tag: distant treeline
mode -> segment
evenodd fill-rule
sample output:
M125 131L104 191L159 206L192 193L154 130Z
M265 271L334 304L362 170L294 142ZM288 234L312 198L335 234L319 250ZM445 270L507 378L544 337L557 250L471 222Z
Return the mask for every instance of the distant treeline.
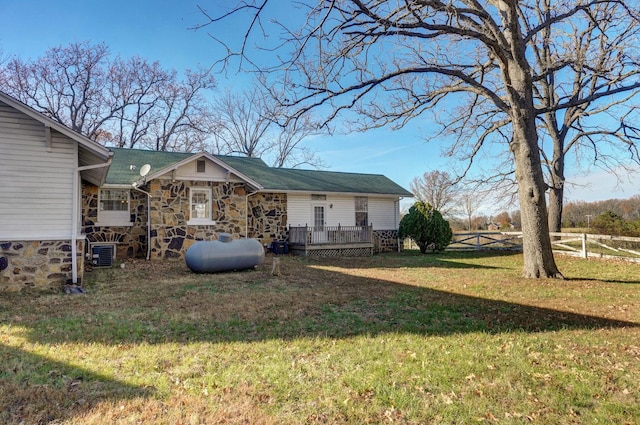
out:
M562 218L563 228L586 228L591 233L607 234L625 236L640 236L640 195L635 195L627 199L612 199L601 201L592 202L578 201L566 203L563 210Z

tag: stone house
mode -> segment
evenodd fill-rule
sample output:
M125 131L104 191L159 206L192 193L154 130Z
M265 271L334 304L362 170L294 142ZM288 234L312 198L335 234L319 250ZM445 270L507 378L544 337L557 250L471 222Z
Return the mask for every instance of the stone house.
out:
M112 149L114 156L104 184L99 186L87 181L83 185L83 230L88 242L88 252L93 255L105 248L113 260L144 256L151 260L183 257L189 246L199 240L214 240L222 231L236 238L257 238L268 248L275 241L287 241L296 250L290 235L292 228L305 230L306 249L299 249L304 254L359 253L398 249L397 231L399 220L399 199L413 195L384 176L380 175L292 169L280 169L267 166L261 159L233 156L150 151L133 149ZM309 248L315 240L317 249Z
M413 195L383 175L271 168L260 159L199 153L158 152L133 149L107 149L8 96L0 91L0 200L0 290L19 290L27 286L52 287L81 282L87 261L100 265L135 257L156 260L182 258L189 246L198 240L212 240L224 231L236 238L257 238L268 248L285 240L294 252L306 255L359 255L398 248L399 200Z

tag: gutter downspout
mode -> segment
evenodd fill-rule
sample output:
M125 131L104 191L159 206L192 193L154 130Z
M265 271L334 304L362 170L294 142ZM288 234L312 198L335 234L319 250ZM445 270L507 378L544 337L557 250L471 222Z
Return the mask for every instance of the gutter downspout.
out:
M397 201L397 208L394 208L394 219L395 225L397 229L397 250L399 254L401 251L401 243L399 235L399 207L400 201L404 199L404 197L399 197Z
M106 163L83 166L77 167L73 174L72 188L73 194L72 227L71 243L72 261L72 282L75 286L78 282L77 259L77 245L79 226L79 218L78 213L79 213L81 193L79 185L80 179L80 173L83 171L111 166L112 158L110 157Z
M151 195L150 193L138 188L136 183L132 184L133 189L147 195L147 250L146 261L150 260L150 256L151 242L150 238L151 236L151 226L150 205Z

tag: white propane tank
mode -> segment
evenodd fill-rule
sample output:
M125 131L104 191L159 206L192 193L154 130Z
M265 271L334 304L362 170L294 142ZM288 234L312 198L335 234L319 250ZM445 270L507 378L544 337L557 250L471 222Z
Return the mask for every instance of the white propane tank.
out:
M230 234L226 233L221 233L217 241L198 241L188 248L185 254L185 261L190 270L196 273L209 273L248 269L263 263L265 255L263 246L257 239L238 239L234 240Z

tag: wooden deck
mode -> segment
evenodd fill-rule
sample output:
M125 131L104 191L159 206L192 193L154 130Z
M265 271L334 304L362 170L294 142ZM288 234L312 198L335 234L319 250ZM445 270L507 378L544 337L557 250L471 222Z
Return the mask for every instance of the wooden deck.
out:
M373 256L372 226L326 226L320 227L300 226L300 227L289 227L289 250L294 254L306 256L327 257L360 256Z

